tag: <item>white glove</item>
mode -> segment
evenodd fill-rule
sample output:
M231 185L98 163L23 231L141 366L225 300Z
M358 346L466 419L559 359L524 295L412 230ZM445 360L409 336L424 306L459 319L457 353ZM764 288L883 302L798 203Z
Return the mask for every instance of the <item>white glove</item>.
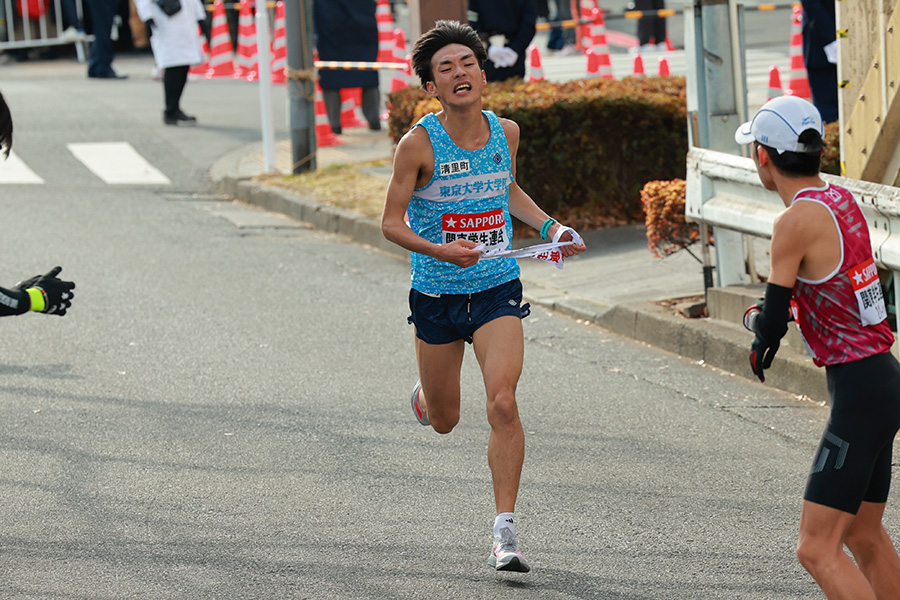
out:
M584 245L583 239L581 237L575 230L569 227L562 225L559 226L553 237L552 242L554 243L558 242L560 238L566 231L571 232L572 238L576 245Z
M836 40L823 47L823 49L825 54L828 61L833 64L837 64L837 40Z
M505 47L502 49L506 58L505 64L501 67L511 67L515 65L518 59L518 53L511 48Z
M493 45L488 47L488 57L495 66L497 68L506 68L515 65L518 59L518 54L512 49L508 47Z
M503 46L490 45L487 52L488 58L492 63L499 68L501 63L504 59Z

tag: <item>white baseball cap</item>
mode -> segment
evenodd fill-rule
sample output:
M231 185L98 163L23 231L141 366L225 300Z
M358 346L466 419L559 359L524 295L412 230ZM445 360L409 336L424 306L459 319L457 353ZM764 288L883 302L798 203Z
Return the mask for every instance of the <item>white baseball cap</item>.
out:
M804 144L799 142L798 138L802 132L808 129L815 129L824 139L824 130L820 113L812 103L795 96L782 96L770 100L760 108L752 120L740 126L735 133L735 141L739 144L746 144L755 141L774 149L780 154L785 151L804 153L811 151Z

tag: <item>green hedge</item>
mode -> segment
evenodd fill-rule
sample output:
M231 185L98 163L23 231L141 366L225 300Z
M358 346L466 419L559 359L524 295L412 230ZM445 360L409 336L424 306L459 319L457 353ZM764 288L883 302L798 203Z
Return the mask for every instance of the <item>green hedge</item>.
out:
M576 227L594 228L614 224L640 222L644 219L640 191L646 181L685 178L687 139L684 77L630 77L621 80L589 79L562 83L513 81L487 84L484 95L484 107L517 122L522 132L517 158L517 181L548 212ZM429 110L440 110L439 104L416 86L389 95L390 118L388 131L396 143L417 118Z
M640 191L648 181L683 179L686 175L687 127L684 77L629 77L621 80L589 79L558 83L515 80L487 85L484 94L484 107L517 122L522 131L517 159L517 181L545 210L575 227L588 229L627 223L643 222L646 217ZM395 144L415 121L428 111L440 111L440 105L418 86L389 94L389 132ZM840 174L837 123L826 125L826 148L822 162L822 172Z

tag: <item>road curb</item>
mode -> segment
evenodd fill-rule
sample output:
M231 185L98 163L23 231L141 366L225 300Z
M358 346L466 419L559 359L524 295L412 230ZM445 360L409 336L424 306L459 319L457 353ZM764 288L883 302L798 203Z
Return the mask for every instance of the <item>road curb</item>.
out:
M523 277L526 286L525 300L537 306L541 306L579 320L583 320L620 335L744 377L752 376L748 360L749 334L740 326L714 319L688 319L651 302L607 306L570 294L563 294ZM241 202L283 214L307 223L320 230L341 235L407 261L410 254L384 238L378 220L344 209L324 204L287 189L266 185L250 180L224 176L216 182L219 191ZM819 401L828 401L824 370L817 368L802 350L783 343L780 351L778 368L767 372L766 385Z

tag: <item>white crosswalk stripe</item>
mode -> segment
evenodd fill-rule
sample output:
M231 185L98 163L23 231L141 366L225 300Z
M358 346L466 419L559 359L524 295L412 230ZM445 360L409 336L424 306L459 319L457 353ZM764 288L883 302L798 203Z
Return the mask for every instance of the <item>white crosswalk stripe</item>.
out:
M66 145L72 154L103 181L109 184L167 184L172 183L163 173L154 167L145 159L129 144L125 142L106 142L104 143L74 143Z
M158 169L152 165L127 142L98 142L94 143L69 143L67 147L74 157L103 182L111 185L134 184L171 184L170 179ZM31 159L32 165L28 165L15 152L11 152L7 160L0 159L0 184L46 184L45 178L51 178L55 167L35 165L36 159ZM44 172L44 177L38 174L35 170Z
M0 160L0 184L41 184L45 181L26 165L24 161L12 151L6 160Z

